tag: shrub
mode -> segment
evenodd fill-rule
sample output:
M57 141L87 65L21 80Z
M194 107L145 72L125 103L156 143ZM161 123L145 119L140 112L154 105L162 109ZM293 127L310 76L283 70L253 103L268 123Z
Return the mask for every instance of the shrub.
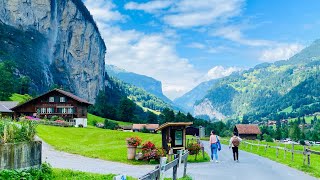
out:
M104 123L104 127L102 128L107 129L109 129L114 130L118 128L119 127L118 123L110 121L111 120L105 119Z
M266 134L263 134L263 139L267 142L273 142L273 140L271 136Z
M148 141L142 145L143 160L149 161L153 159L153 160L157 160L157 161L161 158L159 157L165 156L165 151L162 149L160 149L156 148L155 144L151 143L153 142Z
M33 141L36 133L36 123L32 121L22 121L20 124L12 122L11 119L0 119L0 142L3 143L11 143L27 141Z
M79 128L83 128L84 126L81 124L78 125Z
M131 137L126 139L127 143L127 145L134 146L139 146L140 145L142 141L140 137Z
M147 126L143 126L143 128L141 130L142 133L150 133L150 131L145 127Z
M39 167L41 168L33 168L21 170L1 170L0 173L0 179L14 180L19 179L26 179L39 180L52 179L52 172L53 172L52 168L49 164L45 163L44 163Z
M187 149L188 149L190 155L195 155L199 154L199 153L201 149L201 148L200 144L196 143L190 143L187 145Z
M58 116L55 115L51 117L50 120L51 121L55 121L59 119L63 119Z
M300 144L302 145L306 145L306 144L304 140L300 140Z

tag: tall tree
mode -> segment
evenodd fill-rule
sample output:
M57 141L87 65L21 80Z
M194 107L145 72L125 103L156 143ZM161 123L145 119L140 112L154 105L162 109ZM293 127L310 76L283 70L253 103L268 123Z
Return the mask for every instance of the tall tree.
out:
M121 99L119 109L119 116L122 121L131 122L134 117L134 112L136 108L136 104L132 101L129 99L125 97Z

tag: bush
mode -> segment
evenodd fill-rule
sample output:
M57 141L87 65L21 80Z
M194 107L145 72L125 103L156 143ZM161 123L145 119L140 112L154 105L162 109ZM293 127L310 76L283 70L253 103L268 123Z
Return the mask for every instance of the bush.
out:
M306 145L306 144L304 140L300 140L300 144L302 145Z
M39 180L52 179L52 172L53 172L52 168L49 164L45 163L44 163L39 167L41 168L33 168L21 170L1 170L0 173L0 179L12 180L21 179L21 180L26 179Z
M150 133L150 131L145 127L147 126L143 126L143 128L141 130L142 133Z
M159 161L160 157L165 156L165 151L162 149L156 148L155 144L151 143L153 142L148 141L142 145L143 160L150 161L150 160L154 160Z
M84 126L81 124L78 125L79 128L83 128Z
M274 142L271 136L266 134L263 134L263 139L267 142Z
M118 128L119 127L118 123L110 121L111 120L105 119L104 123L104 127L102 128L107 129L109 129L114 130Z
M20 124L12 122L11 119L1 119L0 117L0 143L11 143L29 141L33 141L36 133L36 126L37 124L35 122L26 120L27 121L22 121Z
M55 115L51 117L50 120L51 121L55 121L59 119L63 119L58 116Z
M201 148L200 144L196 143L189 143L187 146L187 150L188 150L190 155L195 155L199 154L199 153L201 149Z

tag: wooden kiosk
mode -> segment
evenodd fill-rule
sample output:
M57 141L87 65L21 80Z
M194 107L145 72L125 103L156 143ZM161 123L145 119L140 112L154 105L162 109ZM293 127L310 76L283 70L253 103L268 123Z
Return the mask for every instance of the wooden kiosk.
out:
M162 133L162 146L167 152L168 154L171 149L175 154L177 151L178 150L185 150L186 146L186 127L193 124L192 122L168 122L164 124L162 124L158 129L157 127L156 131L161 131Z

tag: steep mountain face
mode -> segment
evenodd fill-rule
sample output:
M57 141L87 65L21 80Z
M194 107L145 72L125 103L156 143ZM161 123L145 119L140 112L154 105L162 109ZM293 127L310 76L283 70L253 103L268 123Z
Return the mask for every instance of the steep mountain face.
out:
M286 61L280 61L273 63L264 63L246 71L226 77L221 79L215 84L212 87L202 100L195 104L196 109L208 109L202 114L206 115L213 116L218 112L225 116L232 117L244 116L245 114L260 115L259 117L264 117L271 113L279 113L286 109L294 107L292 112L296 112L301 105L306 106L320 102L320 98L316 95L310 97L308 103L302 104L300 103L298 107L293 106L296 100L288 101L288 97L297 97L293 94L302 93L299 91L294 91L295 87L303 86L302 83L306 83L306 79L316 79L319 77L320 69L320 41L315 41L312 45L303 50L299 53ZM307 97L310 95L303 94Z
M200 83L200 84L193 89L182 96L178 98L177 98L173 101L174 103L175 104L183 109L187 112L194 113L194 110L195 110L196 113L194 115L204 114L202 112L200 113L199 111L199 114L196 107L196 109L193 109L195 102L202 99L207 93L207 91L218 81L215 79L213 80L212 80Z
M46 90L53 85L61 86L81 97L93 102L99 91L104 85L105 68L104 64L104 60L106 49L104 42L92 17L89 12L83 4L81 0L27 0L23 1L17 0L0 0L0 28L2 33L1 37L0 60L12 60L17 63L19 74L27 75L31 78L34 90L40 93Z
M149 93L150 93L158 97L164 101L168 103L172 103L170 99L169 99L163 94L162 89L162 83L159 81L153 78L147 76L129 72L123 69L121 69L113 65L106 65L106 70L109 75L114 77L124 82L135 86L141 88Z

